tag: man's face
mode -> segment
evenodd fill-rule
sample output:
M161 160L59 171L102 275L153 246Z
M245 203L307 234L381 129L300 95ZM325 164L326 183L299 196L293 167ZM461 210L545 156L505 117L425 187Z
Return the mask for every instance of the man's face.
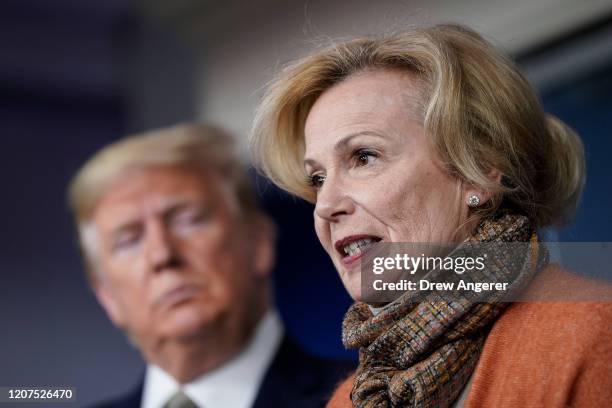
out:
M127 172L111 185L96 206L92 219L97 236L97 251L98 281L95 286L97 296L115 324L128 332L138 343L190 337L206 331L214 330L223 324L241 324L246 312L263 290L270 263L271 242L260 235L255 237L242 221L239 206L232 189L215 174L173 167L154 167Z

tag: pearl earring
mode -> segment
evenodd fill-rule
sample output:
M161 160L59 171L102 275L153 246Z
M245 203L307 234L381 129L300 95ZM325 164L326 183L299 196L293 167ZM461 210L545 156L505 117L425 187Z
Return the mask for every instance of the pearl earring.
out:
M469 196L467 202L468 206L474 208L474 207L478 207L480 204L480 199L477 195L473 194Z

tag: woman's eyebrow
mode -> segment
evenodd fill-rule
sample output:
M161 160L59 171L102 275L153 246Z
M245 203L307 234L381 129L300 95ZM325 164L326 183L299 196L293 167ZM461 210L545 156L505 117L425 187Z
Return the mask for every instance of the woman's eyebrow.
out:
M305 159L303 163L305 168L308 166L315 168L320 167L320 166L316 160L312 159Z
M360 136L370 136L378 138L384 139L384 136L376 132L367 130L368 131L362 131L350 134L341 138L340 140L335 143L334 150L339 151L344 150L349 143L354 139Z
M340 152L346 149L347 145L354 139L361 136L369 136L382 139L386 139L383 135L374 131L368 130L348 134L337 141L333 148L336 152ZM317 168L321 167L319 163L315 159L306 158L303 162L305 169L308 165L313 168Z

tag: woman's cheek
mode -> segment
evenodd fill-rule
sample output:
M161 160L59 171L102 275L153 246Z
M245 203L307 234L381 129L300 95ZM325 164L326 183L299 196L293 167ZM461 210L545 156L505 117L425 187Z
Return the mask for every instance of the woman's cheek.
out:
M327 252L331 254L329 249L331 245L330 244L331 239L328 224L326 221L320 218L315 215L315 223L314 221L315 232L321 244Z

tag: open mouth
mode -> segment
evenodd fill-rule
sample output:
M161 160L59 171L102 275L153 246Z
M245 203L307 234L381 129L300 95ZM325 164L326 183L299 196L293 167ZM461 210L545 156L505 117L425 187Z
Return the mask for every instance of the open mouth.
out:
M335 245L336 250L341 254L343 260L351 260L351 261L360 257L371 247L376 243L381 241L383 238L371 235L365 235L352 235L336 242Z

